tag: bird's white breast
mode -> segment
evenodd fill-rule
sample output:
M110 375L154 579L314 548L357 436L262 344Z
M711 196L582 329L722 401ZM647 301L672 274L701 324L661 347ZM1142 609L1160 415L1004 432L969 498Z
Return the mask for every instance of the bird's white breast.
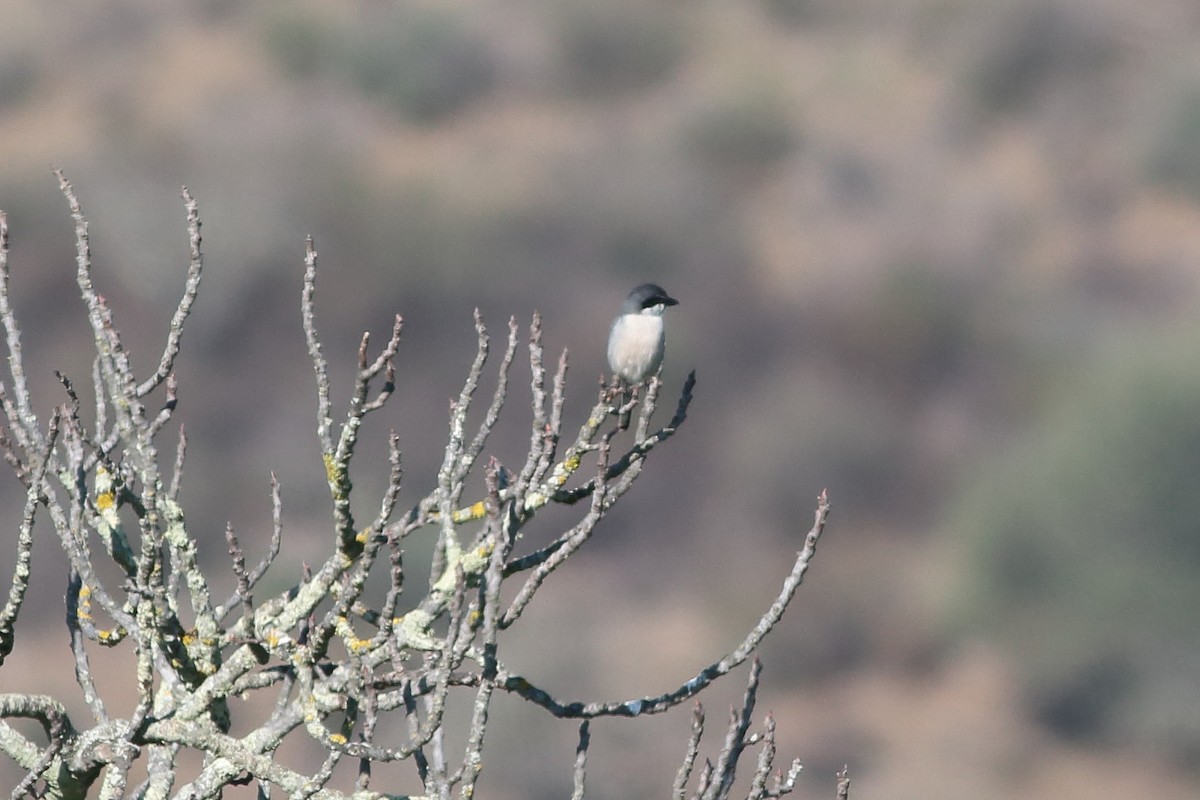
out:
M665 339L663 318L658 314L625 314L615 319L610 335L608 350L608 360L613 371L630 383L638 383L657 370L662 360Z

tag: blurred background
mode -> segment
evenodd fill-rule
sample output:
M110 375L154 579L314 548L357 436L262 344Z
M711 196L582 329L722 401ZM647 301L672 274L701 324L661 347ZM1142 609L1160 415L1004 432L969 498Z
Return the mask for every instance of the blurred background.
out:
M232 588L222 530L231 521L252 558L269 538L271 471L283 484L286 552L265 591L282 589L329 549L328 503L315 435L315 397L298 314L304 235L313 234L320 257L318 320L343 404L361 331L385 338L394 312L405 316L397 395L372 428L353 477L364 513L379 502L388 426L402 436L408 504L433 487L448 406L474 353L473 307L502 341L508 317L542 312L548 350L571 350L567 431L593 403L610 319L632 285L653 279L682 301L669 315L665 407L693 367L699 382L690 420L515 629L508 664L563 699L626 699L670 690L738 642L774 597L825 486L835 508L811 574L767 646L759 709L777 714L780 759L802 758L801 797L830 796L835 768L850 764L855 798L1196 797L1200 791L1200 161L1200 7L1187 0L860 0L391 2L4 2L0 6L0 206L10 215L12 288L40 409L61 401L54 368L87 385L90 337L74 287L73 228L50 165L71 178L90 221L96 277L144 374L155 366L188 260L180 184L200 200L207 270L179 363L180 418L190 438L183 507L223 593ZM503 799L568 797L576 727L504 698L495 711L481 796ZM87 722L73 683L61 602L67 571L49 528L39 528L30 605L0 682L5 691L56 692ZM654 720L602 720L593 726L589 798L665 797L691 722L684 709ZM508 414L487 452L519 465L528 436L528 366L518 360ZM743 669L704 695L714 732L745 684ZM0 475L0 509L13 529L23 497L15 478ZM563 512L529 528L526 547L538 547L574 518ZM11 575L13 550L0 548L0 574ZM20 780L5 762L0 784Z

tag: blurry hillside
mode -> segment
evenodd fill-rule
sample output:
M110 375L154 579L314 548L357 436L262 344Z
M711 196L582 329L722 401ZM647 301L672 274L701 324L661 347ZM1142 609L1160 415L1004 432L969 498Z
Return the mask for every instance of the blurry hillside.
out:
M71 177L90 220L97 279L145 367L158 357L144 342L165 328L187 264L180 184L199 198L208 271L180 364L181 411L191 442L184 505L221 565L227 519L248 549L267 539L269 472L280 476L294 567L326 532L324 479L314 434L315 399L298 316L303 237L311 232L321 256L318 305L329 357L347 387L359 335L405 315L396 418L412 498L425 493L439 463L444 415L475 350L470 310L477 305L493 329L541 310L548 347L571 349L571 414L591 403L610 317L632 284L654 279L682 301L668 320L667 393L694 367L700 379L692 416L562 585L555 612L527 622L531 663L515 666L570 697L655 692L694 672L703 653L731 646L775 590L822 486L836 509L815 568L767 655L761 708L777 712L781 753L805 760L807 797L829 791L833 769L850 761L856 797L1197 796L1200 780L1200 338L1200 6L1181 0L891 0L394 2L48 2L8 0L0 6L0 204L9 214L14 292L45 408L59 399L51 370L86 377L85 323L73 291L73 229L49 165ZM589 797L663 797L689 724L683 718L594 726ZM489 798L556 798L568 794L574 730L514 707L507 756L484 771ZM48 541L34 555L44 619L23 618L24 636L0 680L13 690L54 691L43 653L60 653L63 685L71 680L61 606L65 570ZM507 417L510 462L528 437L517 391ZM629 646L653 651L653 674L630 674L620 656ZM0 474L4 519L19 514L18 482ZM355 475L367 495L385 476L381 430L374 474ZM646 635L651 618L679 633L671 643ZM578 650L581 625L608 647ZM519 758L547 742L536 766Z

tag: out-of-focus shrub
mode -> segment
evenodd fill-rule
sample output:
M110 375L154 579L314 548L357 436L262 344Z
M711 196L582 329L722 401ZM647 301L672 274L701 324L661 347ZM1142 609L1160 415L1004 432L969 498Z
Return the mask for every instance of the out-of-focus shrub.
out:
M37 82L37 63L29 52L13 50L0 57L0 112L14 106L31 97Z
M772 20L788 25L798 26L807 26L820 23L836 15L845 11L845 4L838 2L829 3L825 0L762 0L763 5Z
M1195 83L1178 90L1168 108L1155 126L1155 132L1151 139L1146 159L1147 170L1152 179L1163 184L1186 192L1196 199L1200 199L1200 83Z
M1200 641L1195 634L1196 611L1200 604L1200 344L1158 340L1109 357L1076 378L1027 439L981 469L945 529L950 545L965 553L960 589L952 599L960 630L994 636L1010 649L1025 681L1031 712L1059 733L1076 738L1105 741L1126 740L1160 748L1171 756L1200 766L1200 717L1178 713L1178 676L1184 671L1193 687L1200 682Z
M372 9L371 13L351 19L319 17L292 9L281 12L266 25L266 42L287 69L304 77L326 76L348 82L367 96L382 101L409 120L422 123L434 122L466 107L491 89L495 80L495 66L486 41L472 33L461 18L449 11L399 4Z
M560 78L563 88L572 93L586 95L607 94L642 88L660 81L677 65L684 51L680 21L664 10L651 4L635 2L565 4L560 10L562 14L559 31L559 43L563 68Z
M548 163L550 189L535 201L508 210L497 233L504 238L493 247L492 264L507 253L529 263L541 262L545 268L568 263L583 274L614 274L632 285L652 274L669 286L672 274L679 269L713 270L719 264L742 263L742 244L717 196L680 157L652 143L621 141L599 143L586 151ZM517 263L504 268L528 270Z
M488 91L494 82L494 69L485 43L472 35L450 13L421 11L391 15L357 31L355 45L343 51L342 56L357 85L367 94L379 97L407 116L418 121L436 120L462 108Z
M989 112L1020 112L1041 95L1046 86L1057 78L1067 78L1076 89L1081 81L1090 79L1108 64L1115 48L1100 20L1080 3L1033 1L981 6L987 13L997 13L999 18L977 27L982 35L981 46L973 52L965 75L969 93L980 107Z
M769 92L751 89L730 94L693 112L684 124L683 143L686 151L710 168L737 172L754 171L773 165L791 152L799 138L780 99Z
M272 55L292 76L307 78L312 77L329 68L332 57L332 37L328 31L329 24L316 16L301 9L289 7L270 16L265 23L263 32L264 40Z
M980 359L986 344L975 327L982 291L967 278L942 271L922 261L899 262L890 268L873 292L864 293L861 306L851 318L842 340L846 356L859 366L859 370L886 384L891 391L917 396L966 371L972 359Z

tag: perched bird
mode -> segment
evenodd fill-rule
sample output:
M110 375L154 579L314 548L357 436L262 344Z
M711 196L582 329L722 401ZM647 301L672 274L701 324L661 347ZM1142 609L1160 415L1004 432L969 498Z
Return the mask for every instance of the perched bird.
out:
M638 385L657 371L663 359L665 340L663 314L666 307L675 305L679 302L667 295L664 289L655 284L647 283L633 289L622 304L619 312L611 327L607 352L610 368L628 385Z

